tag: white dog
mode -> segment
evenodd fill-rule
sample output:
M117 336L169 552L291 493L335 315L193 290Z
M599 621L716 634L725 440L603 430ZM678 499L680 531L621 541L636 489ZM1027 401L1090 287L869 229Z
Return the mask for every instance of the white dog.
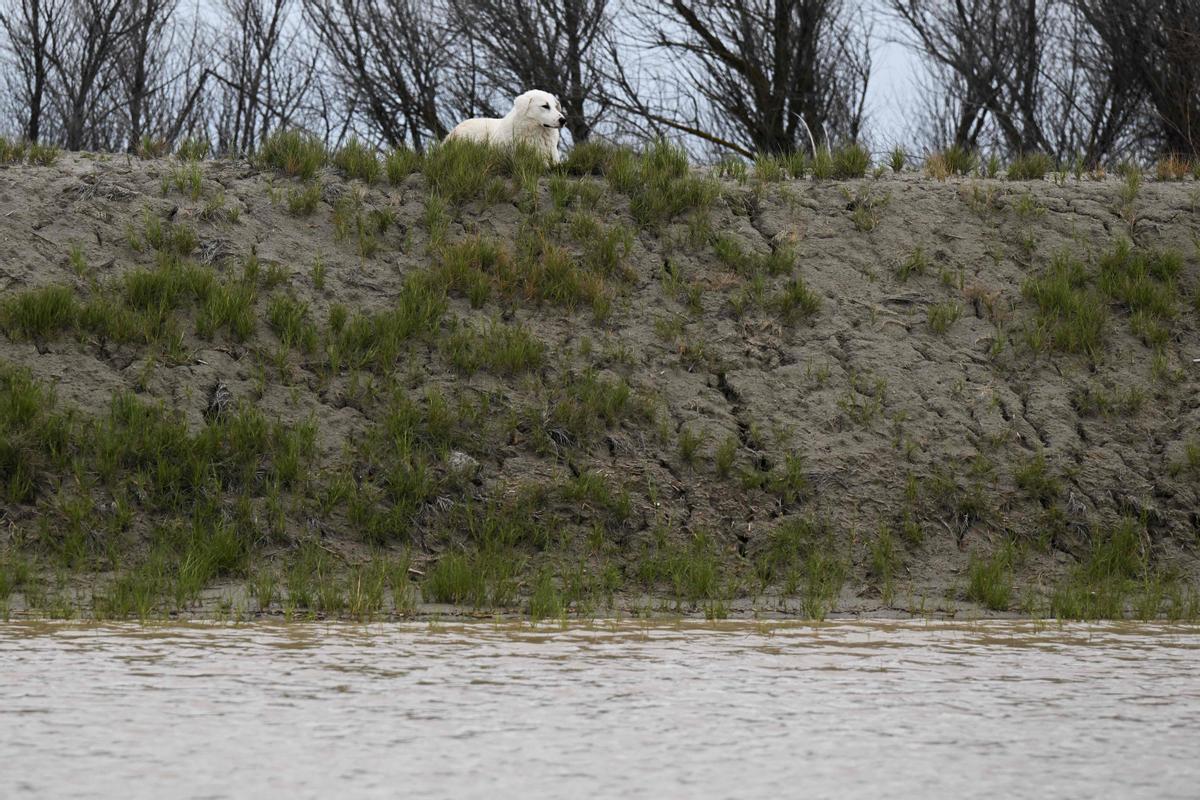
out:
M503 118L474 118L461 122L446 136L447 140L458 138L488 143L499 146L511 146L517 143L528 143L544 154L553 163L557 163L560 157L558 149L561 129L566 118L556 97L544 91L532 90L520 95L515 99L512 110Z

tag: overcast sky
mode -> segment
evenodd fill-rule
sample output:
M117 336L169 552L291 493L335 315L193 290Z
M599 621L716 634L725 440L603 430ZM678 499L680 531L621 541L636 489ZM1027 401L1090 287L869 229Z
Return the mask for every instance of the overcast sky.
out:
M862 0L869 21L873 28L873 69L867 97L868 133L873 150L886 151L898 143L910 145L916 141L915 119L918 108L919 89L917 81L921 69L919 58L911 49L896 41L899 36L895 21L883 11L887 0ZM219 0L184 0L182 11L197 13L203 18L216 16Z
M921 70L919 58L911 49L896 41L897 35L895 25L880 10L883 0L875 0L874 22L873 71L868 91L867 106L872 144L875 149L887 149L896 143L913 143L916 138L914 127L919 95L918 77Z

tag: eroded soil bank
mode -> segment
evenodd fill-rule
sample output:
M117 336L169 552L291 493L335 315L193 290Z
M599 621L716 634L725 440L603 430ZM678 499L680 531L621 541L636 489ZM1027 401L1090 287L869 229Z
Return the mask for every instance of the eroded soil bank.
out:
M307 183L258 164L64 154L53 165L0 167L0 490L0 601L8 613L135 615L218 613L384 614L438 604L531 611L537 616L678 608L718 616L731 612L1121 615L1194 617L1200 614L1200 184L1104 179L1027 182L964 178L938 182L913 173L845 181L727 179L654 173L654 164L631 161L637 179L589 164L550 174L457 175L444 164L365 183L328 166Z

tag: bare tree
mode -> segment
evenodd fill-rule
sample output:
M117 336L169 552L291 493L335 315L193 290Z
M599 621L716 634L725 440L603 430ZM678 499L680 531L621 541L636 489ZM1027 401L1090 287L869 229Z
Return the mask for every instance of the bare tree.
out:
M934 76L947 96L942 105L953 110L952 139L955 144L975 148L990 125L996 125L1008 147L1019 152L1049 149L1049 145L1036 116L1042 85L1038 77L1046 44L1045 29L1046 3L1035 0L958 0L952 4L931 0L890 0L891 9L907 26L917 46L932 63Z
M1167 152L1200 155L1200 0L1149 0L1135 4L1117 0L1075 0L1075 5L1093 27L1099 42L1098 59L1109 64L1111 70L1131 77L1147 100L1149 115L1144 121L1151 145Z
M151 105L156 93L160 92L165 75L167 26L171 15L176 11L177 0L133 0L127 45L124 49L120 73L128 126L127 147L130 153L135 151L145 133Z
M42 120L50 76L50 60L47 52L55 27L61 23L62 0L19 0L11 3L0 13L0 25L8 40L8 48L17 68L8 72L9 91L13 94L17 110L22 113L22 133L29 141L38 142L42 132Z
M217 145L222 152L239 153L251 152L273 128L295 124L316 88L317 52L305 38L306 32L294 17L295 0L222 0L226 15L220 36L227 42L219 69L208 72L225 87L218 101L215 124Z
M1015 153L1040 151L1067 158L1078 154L1093 162L1133 146L1128 127L1138 113L1139 102L1128 72L1112 68L1112 60L1102 52L1087 21L1065 0L957 0L953 4L934 0L889 0L889 7L905 26L912 44L927 58L933 91L932 140L938 144L952 144L973 148L987 144Z
M481 75L486 84L485 91L499 95L502 102L529 89L540 89L553 93L560 99L567 117L566 126L575 142L586 140L610 106L603 84L603 62L613 30L608 0L449 0L455 26L466 34L472 47L463 71Z
M53 69L52 98L61 121L63 145L69 150L86 148L105 149L112 146L110 116L115 111L111 91L120 78L114 66L132 23L129 4L124 0L71 0L65 11L62 24L52 27L47 53Z
M448 132L440 112L445 77L451 61L451 33L441 21L441 14L428 5L411 0L304 0L305 14L325 48L342 85L343 103L352 114L361 113L371 129L392 147L408 143L420 151L431 140L443 137Z
M665 111L643 110L660 118L664 124L739 151L785 152L808 147L808 135L855 139L862 133L865 94L870 74L869 36L851 7L840 0L672 0L641 5L636 14L651 31L650 44L670 66L671 97L657 104Z
M1069 3L1059 3L1055 8L1055 31L1050 38L1052 42L1043 79L1047 87L1042 112L1046 120L1043 129L1051 145L1050 152L1063 156L1076 155L1093 164L1134 152L1139 140L1136 121L1143 115L1145 104L1134 77L1108 58L1103 44L1083 15Z

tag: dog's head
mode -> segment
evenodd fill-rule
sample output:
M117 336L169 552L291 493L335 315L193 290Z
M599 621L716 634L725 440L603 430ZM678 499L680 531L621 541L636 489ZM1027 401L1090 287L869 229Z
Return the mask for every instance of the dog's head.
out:
M532 90L524 93L516 98L514 102L514 111L523 118L545 129L558 129L562 127L566 120L559 102L555 96L547 92L539 90Z

